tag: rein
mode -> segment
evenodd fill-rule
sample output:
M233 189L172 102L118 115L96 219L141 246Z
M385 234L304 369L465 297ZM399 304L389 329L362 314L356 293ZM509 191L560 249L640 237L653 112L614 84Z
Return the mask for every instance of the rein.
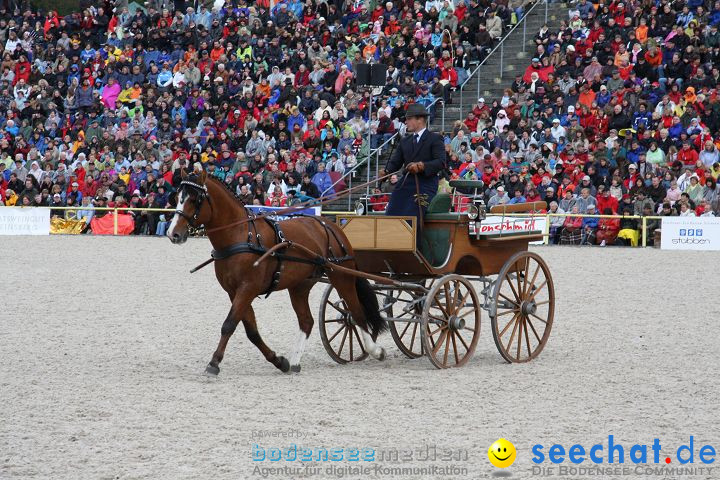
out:
M356 186L346 190L340 194L331 196L325 196L310 200L291 207L280 210L254 215L228 224L204 230L207 234L212 233L241 225L251 221L274 216L290 214L303 210L309 207L320 206L339 199L347 197L354 191L358 189L364 188L369 185L383 180L399 172L393 172L377 178L371 181Z

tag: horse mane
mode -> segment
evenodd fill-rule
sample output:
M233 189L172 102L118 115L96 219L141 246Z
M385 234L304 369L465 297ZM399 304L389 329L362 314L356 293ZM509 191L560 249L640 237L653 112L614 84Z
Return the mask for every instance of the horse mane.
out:
M242 202L242 201L235 193L230 187L213 175L207 175L206 181L211 180L222 186L224 191L231 196L234 201L239 205L246 208L246 204Z

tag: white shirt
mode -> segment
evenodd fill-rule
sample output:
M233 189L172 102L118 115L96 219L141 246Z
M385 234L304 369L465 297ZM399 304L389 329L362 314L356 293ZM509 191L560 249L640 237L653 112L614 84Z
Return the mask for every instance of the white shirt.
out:
M419 143L419 141L424 133L426 129L427 128L423 128L423 129L417 132L413 133L413 140L415 144Z

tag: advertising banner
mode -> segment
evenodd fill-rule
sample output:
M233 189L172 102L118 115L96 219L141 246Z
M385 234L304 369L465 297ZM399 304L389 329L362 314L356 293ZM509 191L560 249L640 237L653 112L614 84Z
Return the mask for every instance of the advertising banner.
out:
M521 234L540 233L544 233L547 219L543 216L527 217L507 217L492 215L485 218L479 226L479 234L482 236L507 236ZM530 242L530 244L543 244L543 240ZM475 232L470 233L475 235Z
M0 235L49 235L50 231L50 210L46 208L16 207L0 207Z
M321 213L321 207L310 207L300 210L293 212L292 215L284 215L274 216L271 212L275 211L284 210L290 207L272 207L256 205L247 205L246 207L250 210L257 214L270 214L269 217L279 220L284 220L290 218L294 215L308 215L319 216Z
M708 250L715 251L720 250L720 217L663 217L661 225L661 249L674 250Z

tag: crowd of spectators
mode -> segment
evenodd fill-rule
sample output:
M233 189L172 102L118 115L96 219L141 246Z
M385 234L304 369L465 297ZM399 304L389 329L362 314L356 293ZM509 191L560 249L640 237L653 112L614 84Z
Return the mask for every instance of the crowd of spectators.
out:
M469 62L483 58L508 26L522 16L523 0L492 2L485 0L397 0L388 2L291 0L277 2L234 0L206 5L177 0L169 5L146 2L144 7L123 7L108 0L98 3L84 2L80 11L64 16L31 8L9 10L5 1L0 4L0 200L4 205L168 207L179 181L181 168L201 163L247 203L282 206L333 192L344 176L374 147L403 127L404 111L414 101L430 106L439 96L451 100L448 93L468 77ZM354 80L358 62L381 62L388 65L388 85L373 96ZM147 227L137 228L137 232L153 233L157 218Z
M691 0L686 2L624 0L593 4L586 0L570 4L568 18L556 29L542 28L534 37L536 48L530 66L516 78L501 99L479 99L465 119L454 126L447 143L449 162L448 178L479 179L485 183L485 200L488 205L545 200L551 213L580 214L720 216L720 189L717 185L720 168L720 32L720 1ZM641 220L628 218L603 219L566 216L551 217L550 242L577 244L637 244ZM646 219L650 233L660 225L657 220Z
M412 101L430 106L439 97L450 103L449 92L467 79L471 61L480 61L527 6L524 2L463 0L388 3L285 1L274 4L233 0L220 7L190 6L178 0L171 9L149 7L131 12L109 1L63 17L53 12L0 8L0 199L5 205L86 206L94 205L168 207L183 168L200 162L248 204L286 206L331 192L366 153L403 129L404 111ZM637 243L637 219L585 219L572 214L667 215L720 215L720 100L720 2L620 1L595 4L582 0L571 3L568 18L555 30L545 26L533 37L537 46L530 64L498 99L479 99L465 119L446 132L447 178L482 179L487 205L545 200L549 211L568 215L552 217L551 241L563 243ZM388 85L375 97L355 83L356 64L369 61L388 64ZM381 210L398 178L379 185L372 209ZM136 231L153 233L157 218L144 226Z

